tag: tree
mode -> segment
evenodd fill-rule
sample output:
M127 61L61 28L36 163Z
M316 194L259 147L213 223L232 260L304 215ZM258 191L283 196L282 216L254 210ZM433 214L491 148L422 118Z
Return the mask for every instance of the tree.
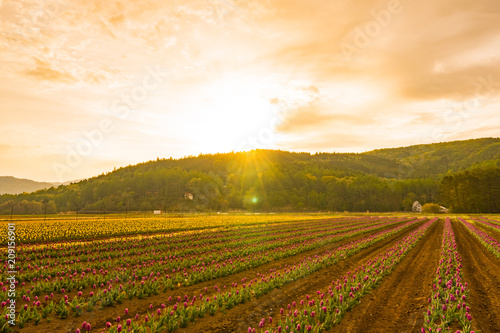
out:
M423 211L428 214L435 214L439 213L440 205L433 203L427 203L423 205L422 208Z

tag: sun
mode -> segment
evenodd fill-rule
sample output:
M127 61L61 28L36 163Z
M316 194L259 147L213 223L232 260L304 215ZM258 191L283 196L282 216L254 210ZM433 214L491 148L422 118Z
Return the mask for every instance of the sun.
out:
M233 77L229 77L209 84L203 91L203 102L198 113L199 121L196 130L197 135L200 139L197 144L201 151L229 151L236 150L252 136L256 136L263 129L272 129L276 111L268 98L263 95L259 86L255 82L242 80Z
M287 96L288 92L287 88L273 78L262 75L235 72L230 74L225 73L209 80L178 82L174 81L164 89L155 93L144 107L144 125L141 129L145 134L162 138L165 146L171 147L175 145L182 148L190 155L236 151L246 151L256 149L275 149L280 136L277 129L283 118L282 106L274 102L277 96ZM189 98L185 97L185 90L189 88Z

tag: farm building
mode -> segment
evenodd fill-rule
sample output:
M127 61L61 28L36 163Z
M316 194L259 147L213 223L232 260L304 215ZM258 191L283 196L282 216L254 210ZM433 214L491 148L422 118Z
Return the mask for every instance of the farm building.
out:
M412 211L415 212L422 212L422 208L421 204L417 201L415 201L412 206Z

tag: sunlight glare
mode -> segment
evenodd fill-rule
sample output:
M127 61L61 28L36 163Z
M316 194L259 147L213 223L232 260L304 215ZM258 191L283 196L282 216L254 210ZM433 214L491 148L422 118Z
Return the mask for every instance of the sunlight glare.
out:
M235 150L250 136L255 136L262 128L270 128L271 120L274 115L272 106L267 98L261 94L261 89L256 82L249 81L234 77L227 77L222 80L216 81L206 87L203 92L203 105L197 115L204 121L198 122L196 130L198 139L197 145L201 151L228 151Z

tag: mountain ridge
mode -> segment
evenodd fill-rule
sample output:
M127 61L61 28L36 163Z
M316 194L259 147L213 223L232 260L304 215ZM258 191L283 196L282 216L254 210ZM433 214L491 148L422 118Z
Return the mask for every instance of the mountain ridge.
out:
M68 185L74 182L78 182L79 181L56 182L48 182L38 181L30 179L24 178L19 178L12 176L0 176L0 195L7 194L18 194L35 192L36 191L50 188L51 187L57 187L61 185Z
M42 189L49 188L58 184L47 182L40 182L29 179L23 178L18 178L11 176L0 176L0 194L20 194L26 192L33 192Z

